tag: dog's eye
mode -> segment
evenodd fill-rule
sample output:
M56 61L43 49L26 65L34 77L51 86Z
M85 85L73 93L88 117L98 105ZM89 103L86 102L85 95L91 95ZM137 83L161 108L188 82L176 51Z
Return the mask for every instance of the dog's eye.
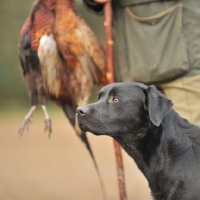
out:
M119 101L119 99L113 96L110 96L108 100L108 102L113 103L118 103Z
M115 97L114 96L112 100L114 103L118 103L119 101L120 100Z

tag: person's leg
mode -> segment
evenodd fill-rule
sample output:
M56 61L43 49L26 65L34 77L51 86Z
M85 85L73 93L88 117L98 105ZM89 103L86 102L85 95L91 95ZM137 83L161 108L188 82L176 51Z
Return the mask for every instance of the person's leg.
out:
M174 105L174 109L179 113L181 117L185 118L191 122L195 124L200 126L200 75L195 75L197 76L193 76L183 77L169 83L160 85L161 88L164 94L170 99L171 99Z

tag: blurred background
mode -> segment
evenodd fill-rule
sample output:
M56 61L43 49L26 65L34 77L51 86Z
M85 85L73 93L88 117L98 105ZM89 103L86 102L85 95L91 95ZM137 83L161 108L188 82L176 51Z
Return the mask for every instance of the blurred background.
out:
M32 123L27 131L20 137L17 132L25 115L30 108L30 104L27 92L21 74L18 57L17 46L20 29L29 13L33 2L32 0L19 0L15 1L9 0L1 0L0 3L0 199L5 200L41 200L103 200L100 184L91 159L87 151L70 126L61 109L50 103L47 105L52 122L53 133L50 139L44 131L43 114L41 110L37 109L32 118ZM119 197L113 142L111 138L104 136L97 137L89 133L88 136L102 176L106 190L107 200L117 200ZM151 200L150 193L147 182L135 165L134 161L123 151L123 157L125 172L126 186L128 199L141 200ZM77 9L81 15L88 23L100 40L104 46L103 16L97 16L86 9L81 0L77 2ZM94 97L99 89L94 89ZM94 102L94 99L89 100Z

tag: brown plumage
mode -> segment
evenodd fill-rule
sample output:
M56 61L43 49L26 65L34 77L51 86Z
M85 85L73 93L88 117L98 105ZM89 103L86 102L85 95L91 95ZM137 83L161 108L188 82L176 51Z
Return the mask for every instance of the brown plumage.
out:
M33 111L35 110L37 105L41 104L45 113L46 119L46 125L45 129L51 132L51 126L50 119L46 110L44 106L49 98L49 94L42 74L40 63L38 56L38 52L39 42L42 36L51 34L54 21L54 15L50 10L51 6L50 2L46 2L45 7L41 4L35 4L30 14L26 20L21 30L20 35L18 48L19 50L19 54L23 75L27 88L31 101L32 107L30 111L26 116L22 125L19 131L21 135L24 130L25 126L28 126L28 123Z
M75 118L75 112L78 105L86 104L90 96L91 90L94 85L105 85L106 81L105 73L105 57L104 52L98 40L86 23L77 13L75 9L73 0L37 0L31 11L20 32L19 45L19 54L23 75L31 101L32 106L29 112L26 116L20 128L19 133L22 134L26 126L28 126L29 120L33 112L39 104L41 105L45 115L46 124L45 129L51 134L51 121L46 109L45 104L49 99L57 105L62 107L64 112L77 133L85 144L93 159L96 167L96 163L85 133L80 132L76 125Z

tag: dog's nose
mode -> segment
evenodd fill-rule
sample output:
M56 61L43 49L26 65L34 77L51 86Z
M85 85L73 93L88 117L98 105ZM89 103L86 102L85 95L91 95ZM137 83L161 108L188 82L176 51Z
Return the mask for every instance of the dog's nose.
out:
M81 116L82 116L86 115L89 110L88 107L84 106L80 106L82 107L78 107L76 110L76 113L80 115Z

